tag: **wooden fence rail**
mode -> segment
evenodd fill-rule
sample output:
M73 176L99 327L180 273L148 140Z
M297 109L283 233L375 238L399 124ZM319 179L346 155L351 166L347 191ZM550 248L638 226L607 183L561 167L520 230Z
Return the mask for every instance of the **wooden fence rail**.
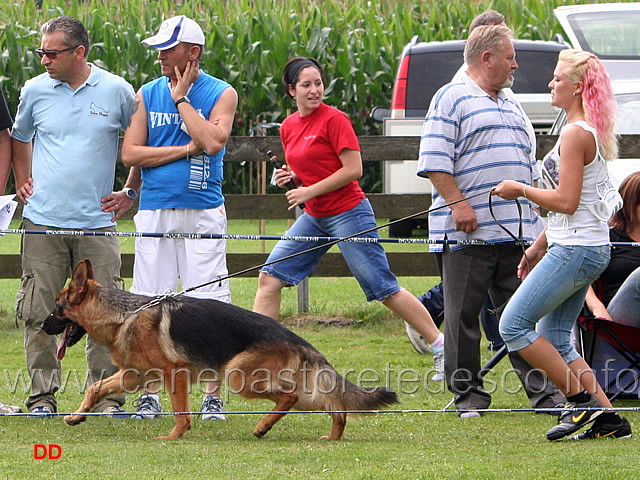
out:
M265 195L224 195L227 199L226 206L229 219L294 219L294 212L287 210L287 202L283 194L267 194ZM365 136L359 138L363 161L385 161L417 159L419 150L419 137L399 137ZM429 208L431 201L430 193L423 194L367 194L378 218L401 218ZM284 159L279 137L259 137L231 137L227 145L225 161L244 162L260 162L266 160L266 151L271 150L277 155ZM433 255L426 252L426 245L424 253L414 253L391 252L388 255L392 271L399 276L436 276L438 273ZM333 276L338 277L351 275L344 261L339 253L329 253L323 258L313 275L321 277ZM227 253L229 272L237 272L265 262L268 254L252 253ZM20 256L16 254L0 255L0 278L17 278L21 276ZM620 158L640 158L640 135L625 135L620 138ZM552 136L538 136L538 158L542 158L553 146L558 137ZM128 278L132 276L133 254L123 254L122 276ZM252 271L243 276L257 276L257 271Z

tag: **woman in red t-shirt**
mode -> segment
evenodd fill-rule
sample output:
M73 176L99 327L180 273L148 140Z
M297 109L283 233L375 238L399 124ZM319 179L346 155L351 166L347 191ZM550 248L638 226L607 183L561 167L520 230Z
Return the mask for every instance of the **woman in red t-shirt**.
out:
M323 103L323 70L316 60L308 58L294 58L284 67L283 82L287 94L295 100L298 111L285 119L281 127L281 137L287 163L283 168L276 170L275 181L282 188L292 179L298 187L286 192L291 209L304 204L305 212L287 232L287 236L323 236L344 237L376 227L375 216L368 200L359 185L358 179L362 174L362 163L358 141L350 121L346 114ZM368 301L379 300L411 325L431 344L437 374L443 371L443 358L444 338L434 323L425 307L410 293L399 286L396 278L390 270L384 249L378 243L342 242L338 245L349 267L365 293ZM264 267L259 275L259 286L253 310L278 319L283 287L297 284L310 274L330 245ZM318 242L279 241L271 253L267 263L318 246ZM373 230L364 237L378 238L377 230Z

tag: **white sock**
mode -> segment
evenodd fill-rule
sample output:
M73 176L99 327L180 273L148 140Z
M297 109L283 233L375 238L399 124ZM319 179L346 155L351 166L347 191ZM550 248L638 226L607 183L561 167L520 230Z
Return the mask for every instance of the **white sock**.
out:
M430 344L430 346L431 350L435 353L439 353L443 351L444 347L444 334L440 333L434 342Z

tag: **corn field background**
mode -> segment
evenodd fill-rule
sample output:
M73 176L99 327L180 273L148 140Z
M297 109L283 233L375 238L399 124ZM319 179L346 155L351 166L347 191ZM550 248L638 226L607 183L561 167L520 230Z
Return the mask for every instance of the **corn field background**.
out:
M370 112L374 106L389 106L398 58L406 44L417 34L425 41L466 38L468 25L474 16L491 7L503 13L518 39L550 40L562 30L553 15L553 9L559 5L599 2L548 0L315 0L192 0L187 2L131 0L3 0L0 4L0 83L12 113L16 111L20 89L25 81L43 71L34 49L40 45L39 27L53 16L64 14L80 19L88 29L92 46L88 60L127 79L136 89L159 75L155 50L141 46L141 40L154 34L163 20L174 15L185 14L198 22L205 32L206 44L201 64L204 70L230 82L238 92L240 98L233 135L250 135L256 133L256 124L282 121L293 106L280 85L281 70L291 56L309 56L317 58L324 67L327 79L326 102L343 110L351 117L357 135L381 134L381 124L371 120ZM380 191L380 176L366 171L362 186L369 192ZM243 194L241 185L229 185L229 180L244 176L226 173L226 192ZM268 134L277 135L277 130L269 130Z

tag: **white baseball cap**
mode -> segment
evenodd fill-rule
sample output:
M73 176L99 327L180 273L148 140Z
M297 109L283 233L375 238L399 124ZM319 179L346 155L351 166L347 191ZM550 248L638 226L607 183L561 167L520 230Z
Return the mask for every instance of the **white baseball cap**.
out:
M204 33L198 24L184 15L168 18L161 25L157 34L142 41L143 46L152 47L158 50L166 50L171 48L182 42L204 45L205 41Z

